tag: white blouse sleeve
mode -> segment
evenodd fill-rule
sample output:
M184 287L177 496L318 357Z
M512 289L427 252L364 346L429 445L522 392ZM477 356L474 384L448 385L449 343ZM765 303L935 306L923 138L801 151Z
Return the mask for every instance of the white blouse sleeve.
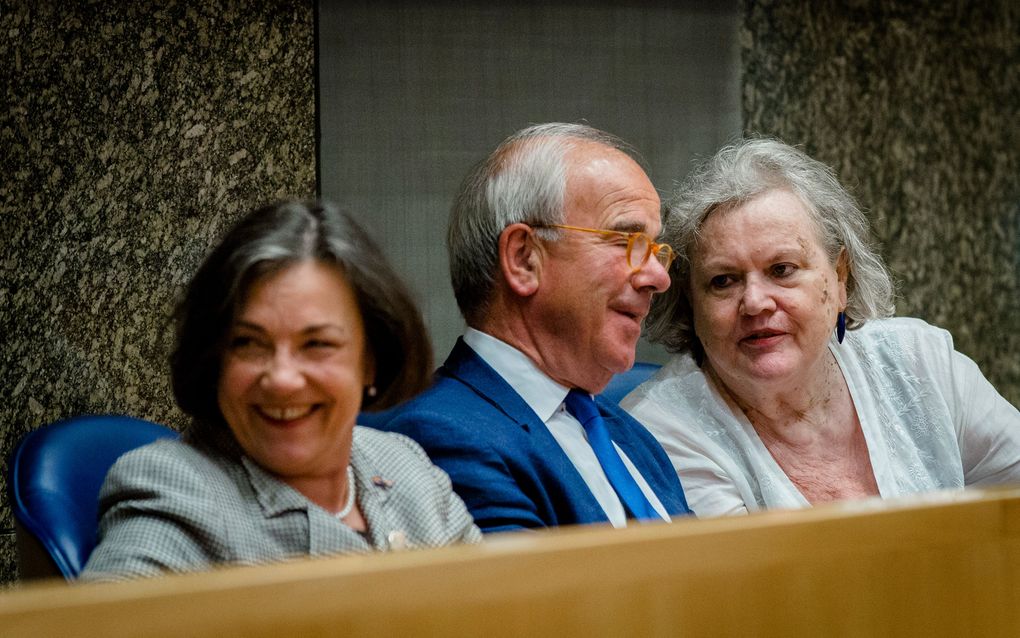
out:
M947 335L947 370L952 388L952 400L955 404L954 420L961 453L965 486L1020 483L1020 412L996 391L971 359L953 349L952 339Z

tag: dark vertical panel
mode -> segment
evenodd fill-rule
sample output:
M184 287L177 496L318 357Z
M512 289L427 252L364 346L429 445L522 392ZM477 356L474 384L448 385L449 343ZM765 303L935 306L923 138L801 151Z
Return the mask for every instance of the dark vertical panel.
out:
M0 0L0 71L5 105L0 115L0 218L4 222L0 267L0 333L4 342L0 368L0 455L4 461L0 490L6 496L6 461L15 442L31 428L75 413L125 413L178 425L183 422L171 399L166 361L169 344L168 318L175 297L219 232L243 211L272 198L314 192L314 130L312 1L306 0L123 2L18 2ZM3 498L0 531L13 528L7 498ZM12 562L4 559L0 582L14 579Z
M449 284L445 246L446 217L456 189L467 170L510 133L533 122L583 120L623 137L643 153L655 186L665 191L688 170L692 155L711 153L727 139L740 133L738 18L736 3L420 3L402 2L342 3L320 2L320 47L322 192L366 220L420 297L439 357L443 357L463 327ZM639 358L661 360L660 351L642 344Z

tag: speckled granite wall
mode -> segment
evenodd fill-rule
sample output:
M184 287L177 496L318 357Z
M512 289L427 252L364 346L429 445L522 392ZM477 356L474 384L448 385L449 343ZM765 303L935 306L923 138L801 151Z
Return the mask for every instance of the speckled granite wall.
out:
M963 1L869 0L808 2L793 0L769 2L743 1L744 130L775 135L832 165L867 209L888 262L900 284L897 314L917 316L951 330L959 350L975 359L1004 396L1020 406L1020 126L1020 5L1013 0Z
M244 210L278 197L315 193L314 0L62 1L0 0L0 70L5 96L0 118L0 217L3 227L0 291L0 332L3 342L0 378L0 456L4 464L0 485L4 495L0 519L0 584L15 578L12 520L7 501L6 462L15 442L30 428L77 413L127 413L179 426L183 420L173 407L165 363L169 339L167 319L176 295L216 236Z

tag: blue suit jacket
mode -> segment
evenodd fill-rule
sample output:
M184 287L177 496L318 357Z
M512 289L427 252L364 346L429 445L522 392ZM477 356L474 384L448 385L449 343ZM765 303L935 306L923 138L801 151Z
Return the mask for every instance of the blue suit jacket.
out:
M562 448L528 404L463 341L459 340L443 366L438 370L433 386L423 394L393 411L382 428L408 435L423 447L433 461L450 475L455 491L461 496L483 533L536 527L608 522L607 516ZM662 448L644 427L613 403L596 400L613 440L623 449L672 516L690 513L678 477Z

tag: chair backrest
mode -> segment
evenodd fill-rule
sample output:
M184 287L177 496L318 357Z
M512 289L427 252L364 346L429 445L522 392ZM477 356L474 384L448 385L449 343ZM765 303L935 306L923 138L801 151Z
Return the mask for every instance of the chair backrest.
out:
M605 389L599 395L613 403L619 403L624 397L658 370L662 366L652 363L636 362L630 370L614 375Z
M167 427L132 417L111 415L102 416L90 415L74 417L41 427L24 436L12 455L9 465L9 484L13 514L20 527L18 537L19 563L22 579L58 574L38 563L21 560L39 549L23 547L32 540L23 535L27 531L40 545L61 575L70 580L78 576L97 542L98 520L98 494L110 466L125 452L162 438L178 437L178 433Z
M614 375L605 389L601 392L600 396L614 403L618 403L626 395L660 369L661 365L647 362L636 362L630 370ZM399 411L399 406L379 412L361 412L358 417L357 424L380 429L384 429L385 424Z
M384 426L397 414L399 406L395 406L379 412L360 412L357 418L356 424L377 429L384 429Z

